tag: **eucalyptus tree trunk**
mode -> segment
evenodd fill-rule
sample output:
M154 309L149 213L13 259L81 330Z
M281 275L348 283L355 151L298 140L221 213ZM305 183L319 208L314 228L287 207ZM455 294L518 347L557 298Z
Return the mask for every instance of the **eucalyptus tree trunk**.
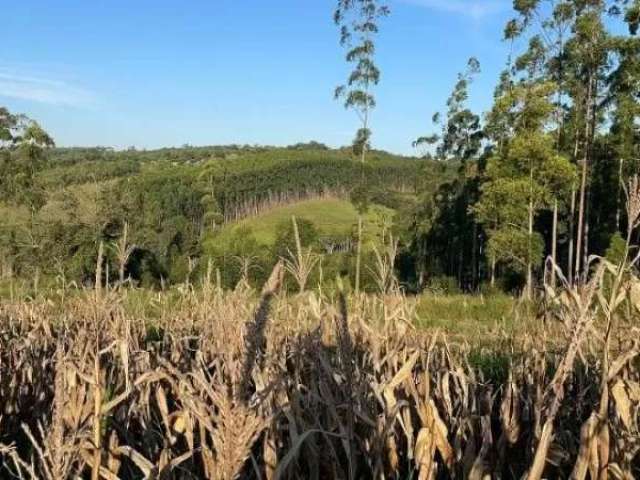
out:
M534 221L533 176L533 165L530 164L530 190L528 210L528 246L527 265L526 292L526 298L530 301L533 297L533 275L532 252L533 227Z
M585 232L586 195L591 142L592 102L594 84L593 73L590 71L587 88L587 95L585 103L586 112L585 115L585 128L584 149L582 161L582 165L578 219L578 226L576 243L575 276L576 281L580 278L581 272L583 249L583 244Z
M569 283L573 286L574 255L574 248L575 226L576 192L575 187L572 187L571 196L569 235L568 267L567 268Z
M359 293L360 289L361 262L362 238L362 214L359 214L358 219L358 235L356 255L356 263L355 290L356 294Z
M623 183L623 165L624 159L620 158L619 164L618 181L618 191L616 205L616 228L619 233L621 230L621 206L623 203L623 191L622 187Z
M363 134L366 135L367 130L369 121L369 96L370 86L368 76L366 76L364 84L364 101L362 115L361 119L362 121ZM361 162L364 167L367 151L367 142L368 138L366 136L362 145L361 158ZM366 30L365 35L365 44L369 42L370 38L369 32L370 31Z
M490 283L491 287L495 287L496 275L496 256L492 254L491 263L491 276Z
M369 109L367 105L364 110L363 119L363 129L364 129L363 133L366 134L368 128L369 118ZM368 136L363 143L362 147L361 156L361 163L364 168L366 157L368 144ZM365 91L368 96L368 85Z
M555 270L557 262L557 241L558 219L558 201L555 199L553 214L552 240L552 259L551 284L552 288L555 288L556 284L556 270Z
M584 226L583 239L582 278L584 282L586 282L588 273L588 264L590 241L590 212L591 208L590 197L590 189L588 184L586 188L585 199L585 215Z
M591 201L591 187L588 179L589 175L589 170L587 170L587 179L585 187L584 229L583 250L583 281L587 282L590 248L590 223ZM598 102L598 93L599 89L598 78L594 76L593 81L593 86L591 92L591 99L590 122L588 122L588 145L587 156L588 160L587 165L589 167L591 160L594 138L595 140L596 129Z
M529 204L529 211L528 234L528 249L527 268L526 291L526 296L530 301L533 297L533 275L532 252L533 221L533 200L531 197Z
M426 281L426 277L428 268L427 259L427 243L424 237L420 242L419 246L418 277L418 290L421 291L425 285Z
M472 284L471 286L474 291L477 289L478 283L478 257L477 253L478 243L477 239L478 235L478 228L477 223L473 220L473 226L472 230L473 234L472 245Z

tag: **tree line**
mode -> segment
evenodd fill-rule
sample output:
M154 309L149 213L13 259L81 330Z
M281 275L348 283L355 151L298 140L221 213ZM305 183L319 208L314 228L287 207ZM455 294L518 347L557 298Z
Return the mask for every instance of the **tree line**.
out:
M404 252L412 257L412 267L403 273L420 290L435 278L443 276L452 279L460 289L477 290L483 282L494 286L501 280L506 288L522 287L528 296L547 269L553 283L556 271L545 259L563 268L572 283L587 279L591 254L603 255L620 240L620 232L626 231L624 204L625 187L640 165L640 40L637 35L640 22L639 0L513 0L514 17L505 24L503 38L511 48L496 87L492 109L482 115L468 109L469 85L480 72L480 62L471 57L465 72L461 73L446 104L446 113L432 116L439 133L423 135L412 143L425 157L459 165L456 177L439 185L435 194L428 178L422 178L427 186L420 199L399 220L406 227ZM372 58L376 50L372 39L378 31L377 21L391 12L383 3L375 0L339 0L336 13L341 45L349 44L346 62L356 65L345 87L339 87L338 93L346 95L345 107L355 109L363 123L354 140L354 151L361 153L371 138L371 109L376 105L371 89L382 77Z

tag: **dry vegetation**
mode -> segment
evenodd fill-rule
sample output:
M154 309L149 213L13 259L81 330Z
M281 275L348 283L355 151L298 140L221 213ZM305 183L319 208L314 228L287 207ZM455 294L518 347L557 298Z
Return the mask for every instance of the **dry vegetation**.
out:
M158 296L159 314L151 318L124 308L130 289L104 287L56 302L41 301L6 303L0 307L0 437L3 478L61 479L206 478L214 479L355 478L519 478L632 479L640 476L640 333L637 310L639 285L630 248L621 267L595 258L588 283L571 288L556 269L562 288L546 287L544 316L527 335L509 335L483 349L435 331L424 331L414 328L416 302L399 294L383 268L384 294L329 298L309 292L287 297L278 292L286 269L280 262L259 297L241 282L235 292L223 292L212 280L200 288L184 287L177 307L165 310ZM640 202L631 201L630 218L640 217Z

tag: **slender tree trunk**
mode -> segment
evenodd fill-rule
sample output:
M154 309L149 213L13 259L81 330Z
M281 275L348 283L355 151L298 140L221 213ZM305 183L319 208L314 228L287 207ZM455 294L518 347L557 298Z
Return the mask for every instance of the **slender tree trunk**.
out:
M555 199L553 215L552 240L552 260L551 285L554 289L556 285L556 272L555 268L557 263L557 241L558 219L558 201Z
M533 297L533 277L532 254L532 247L533 225L533 199L531 199L529 205L529 212L528 235L528 249L527 268L526 291L526 296L530 301Z
M567 270L570 284L573 285L574 255L575 220L576 198L576 191L574 186L572 186L571 197L570 217L569 234L569 244L568 261L568 265Z
M590 231L590 189L588 184L586 188L585 199L585 218L584 222L583 245L583 257L582 261L583 269L582 273L583 277L583 281L586 282L588 273L588 267Z
M563 141L564 127L563 97L564 75L564 65L563 60L565 44L562 27L559 27L558 32L559 45L558 60L558 76L557 81L558 85L557 98L557 127L558 129L556 141L556 149L558 154L561 155ZM558 260L557 255L557 250L558 244L557 240L558 220L558 202L556 198L554 205L552 235L552 259L553 263L551 277L551 284L554 289L556 285L556 268ZM571 272L571 260L569 270ZM569 248L572 249L572 243Z
M363 115L363 125L364 133L366 134L368 129L369 117L369 87L370 87L368 79L365 82L365 103ZM367 151L367 144L368 136L362 146L361 158L361 162L364 167ZM367 42L370 40L368 30L365 36Z
M532 253L533 226L534 220L533 177L533 166L530 164L530 190L528 212L529 219L528 220L528 250L527 267L526 290L526 296L529 301L533 298L533 276Z
M355 290L356 294L359 293L360 289L361 262L362 238L362 214L359 214L358 219L358 237L357 241L356 262L356 267Z
M422 291L426 283L426 279L428 268L427 248L427 244L426 237L420 242L420 258L418 262L420 266L419 277L418 282L418 290Z
M477 228L477 224L474 220L472 230L473 234L472 245L472 277L471 288L475 291L477 288L478 283L477 279L478 275L477 254L477 234L478 236Z
M361 156L361 162L363 166L365 165L367 150L368 137L365 137L365 141L363 142ZM364 132L365 136L368 128L368 109L369 108L365 109L363 125Z
M584 212L584 205L585 201L584 194L585 194L583 185L586 183L586 159L583 164L580 194L578 217L578 225L576 237L576 249L575 260L574 277L576 281L580 278L583 232Z
M557 126L558 128L556 149L559 155L562 148L562 144L564 129L563 95L564 91L564 58L565 42L562 27L558 31L558 40L559 50L557 58L558 60L558 70L557 83L558 87L557 94L557 109L556 113L557 117Z
M583 281L586 282L588 275L588 262L590 251L590 222L591 200L591 187L587 177L585 188L584 228L583 251ZM594 139L595 139L596 125L597 105L599 86L597 77L593 79L593 86L591 92L591 103L589 128L588 135L587 156L588 160L587 165L590 166ZM589 170L586 175L589 177Z
M575 272L575 280L580 279L583 243L586 202L586 193L589 163L591 120L591 110L593 90L593 74L590 72L588 82L586 103L584 149L582 163L582 168L580 190L580 195L578 217L578 225L576 245Z
M495 255L492 255L491 260L491 279L490 281L491 287L495 287L496 279L496 259Z
M463 245L460 245L458 251L459 249L458 261L457 270L458 284L461 289L464 290L463 277L464 252L464 250Z
M621 208L623 201L623 194L622 190L623 180L623 165L624 159L620 158L619 164L618 181L618 189L616 215L616 227L618 232L621 232Z
M360 213L358 217L358 239L357 248L355 289L357 295L360 290L361 264L362 244L362 214ZM365 96L366 94L365 102L366 102L363 115L363 134L366 135L368 128L369 114L369 106L368 102L369 88L369 83L368 80L365 84ZM362 180L364 186L365 179L364 168L366 159L368 138L365 136L364 142L363 142L361 154L362 174ZM352 476L351 465L350 466L350 477ZM368 42L369 38L367 33L366 38Z

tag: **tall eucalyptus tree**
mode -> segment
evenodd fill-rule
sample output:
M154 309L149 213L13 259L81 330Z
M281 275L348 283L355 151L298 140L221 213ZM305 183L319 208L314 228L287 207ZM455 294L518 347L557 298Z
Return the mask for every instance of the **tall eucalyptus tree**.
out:
M359 292L361 266L363 225L362 214L368 203L368 195L364 175L364 168L367 152L370 147L371 132L370 127L370 112L376 105L373 89L380 81L380 71L374 61L375 53L374 37L378 32L378 21L389 14L389 8L376 0L339 0L334 13L334 21L340 28L340 45L347 49L345 60L354 67L345 84L339 86L335 89L334 96L336 100L341 100L345 108L353 110L357 114L361 124L353 142L354 153L359 156L363 167L361 185L355 192L355 202L360 214L358 218L358 240L357 244L355 289Z
M371 132L370 125L370 117L371 111L376 105L373 89L380 81L380 71L375 62L375 46L374 39L379 30L378 25L379 20L389 14L389 8L385 5L380 4L378 0L339 0L334 15L334 21L340 28L340 45L347 49L345 60L354 67L346 82L335 89L334 96L337 100L341 100L345 108L355 111L360 121L361 125L357 132L353 143L354 151L360 158L363 164L366 159L367 151L370 147Z
M435 145L435 158L444 162L454 162L458 165L456 177L445 186L448 194L422 200L434 204L426 209L437 211L443 216L450 217L453 221L453 227L447 229L445 245L446 256L453 259L456 265L455 272L460 286L466 289L474 289L478 286L479 256L481 240L477 223L468 208L477 201L478 191L478 170L476 161L482 146L483 134L480 116L475 113L468 107L469 87L480 70L480 62L472 56L468 61L466 70L459 74L453 89L446 103L447 109L444 121L440 122L441 115L437 112L433 117L435 124L441 124L441 133L436 135L420 137L413 143L414 147L429 145ZM427 236L418 240L420 254L426 264L426 255L433 255L426 249ZM437 227L428 233L428 237L438 237Z

